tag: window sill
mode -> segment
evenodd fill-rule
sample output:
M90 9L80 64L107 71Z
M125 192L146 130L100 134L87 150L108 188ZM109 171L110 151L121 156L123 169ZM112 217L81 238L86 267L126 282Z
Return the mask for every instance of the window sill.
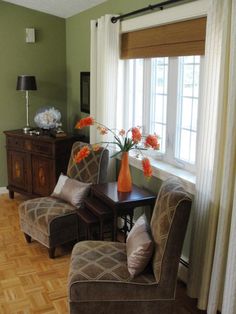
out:
M155 160L149 157L153 171L153 176L161 180L165 180L171 176L174 176L179 178L183 181L186 191L193 195L195 194L195 188L196 176L190 172L189 172L185 170L174 166L159 160ZM141 159L134 156L133 157L130 153L129 160L129 164L134 167L138 169L142 170L142 164ZM120 156L116 158L120 159Z

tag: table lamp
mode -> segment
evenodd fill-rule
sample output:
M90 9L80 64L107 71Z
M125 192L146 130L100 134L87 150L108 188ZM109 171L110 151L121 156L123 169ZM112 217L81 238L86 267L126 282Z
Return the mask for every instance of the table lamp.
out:
M29 125L29 91L32 90L37 90L35 76L21 75L17 77L17 85L16 90L25 91L26 91L26 127L23 128L24 133L28 133L31 129L31 128Z

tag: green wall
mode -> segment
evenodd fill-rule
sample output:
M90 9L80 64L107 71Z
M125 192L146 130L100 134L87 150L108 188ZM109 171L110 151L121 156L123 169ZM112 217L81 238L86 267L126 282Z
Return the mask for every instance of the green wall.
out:
M66 38L67 70L67 87L68 121L72 130L77 119L84 116L80 111L80 71L90 71L90 20L98 18L106 14L123 14L146 6L150 4L155 4L159 1L141 0L109 0L99 5L81 13L71 17L66 20Z
M33 118L38 108L48 105L53 105L61 111L65 127L67 122L66 93L66 50L65 27L65 20L57 17L0 1L0 187L7 185L6 157L5 146L5 137L2 131L22 128L26 123L25 98L25 92L16 91L16 80L18 75L23 74L35 75L37 80L38 90L30 93L30 122L33 126ZM25 28L34 27L36 30L36 43L33 44L25 43Z

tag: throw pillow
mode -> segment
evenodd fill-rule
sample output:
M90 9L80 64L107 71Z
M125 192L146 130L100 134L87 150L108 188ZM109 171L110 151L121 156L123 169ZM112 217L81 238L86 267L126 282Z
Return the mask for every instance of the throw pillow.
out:
M76 207L80 206L84 198L88 195L91 185L90 183L85 183L74 179L70 179L70 178L62 174L61 174L51 196L64 200L70 203Z
M149 262L152 256L153 252L153 244L149 230L149 226L146 219L145 215L142 215L136 222L128 235L126 242L127 260L128 270L132 278L136 276L142 272L145 268Z

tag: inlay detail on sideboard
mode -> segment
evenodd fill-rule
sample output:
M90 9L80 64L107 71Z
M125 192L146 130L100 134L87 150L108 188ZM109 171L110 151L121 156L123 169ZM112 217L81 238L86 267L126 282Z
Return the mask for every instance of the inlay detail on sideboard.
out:
M69 159L72 145L79 137L67 136L59 138L55 138L45 135L40 136L24 134L22 130L15 130L13 131L5 131L6 139L7 160L8 174L8 187L10 197L14 199L14 192L16 192L30 196L47 196L51 194L57 182L57 180L61 172L66 173L67 166Z

